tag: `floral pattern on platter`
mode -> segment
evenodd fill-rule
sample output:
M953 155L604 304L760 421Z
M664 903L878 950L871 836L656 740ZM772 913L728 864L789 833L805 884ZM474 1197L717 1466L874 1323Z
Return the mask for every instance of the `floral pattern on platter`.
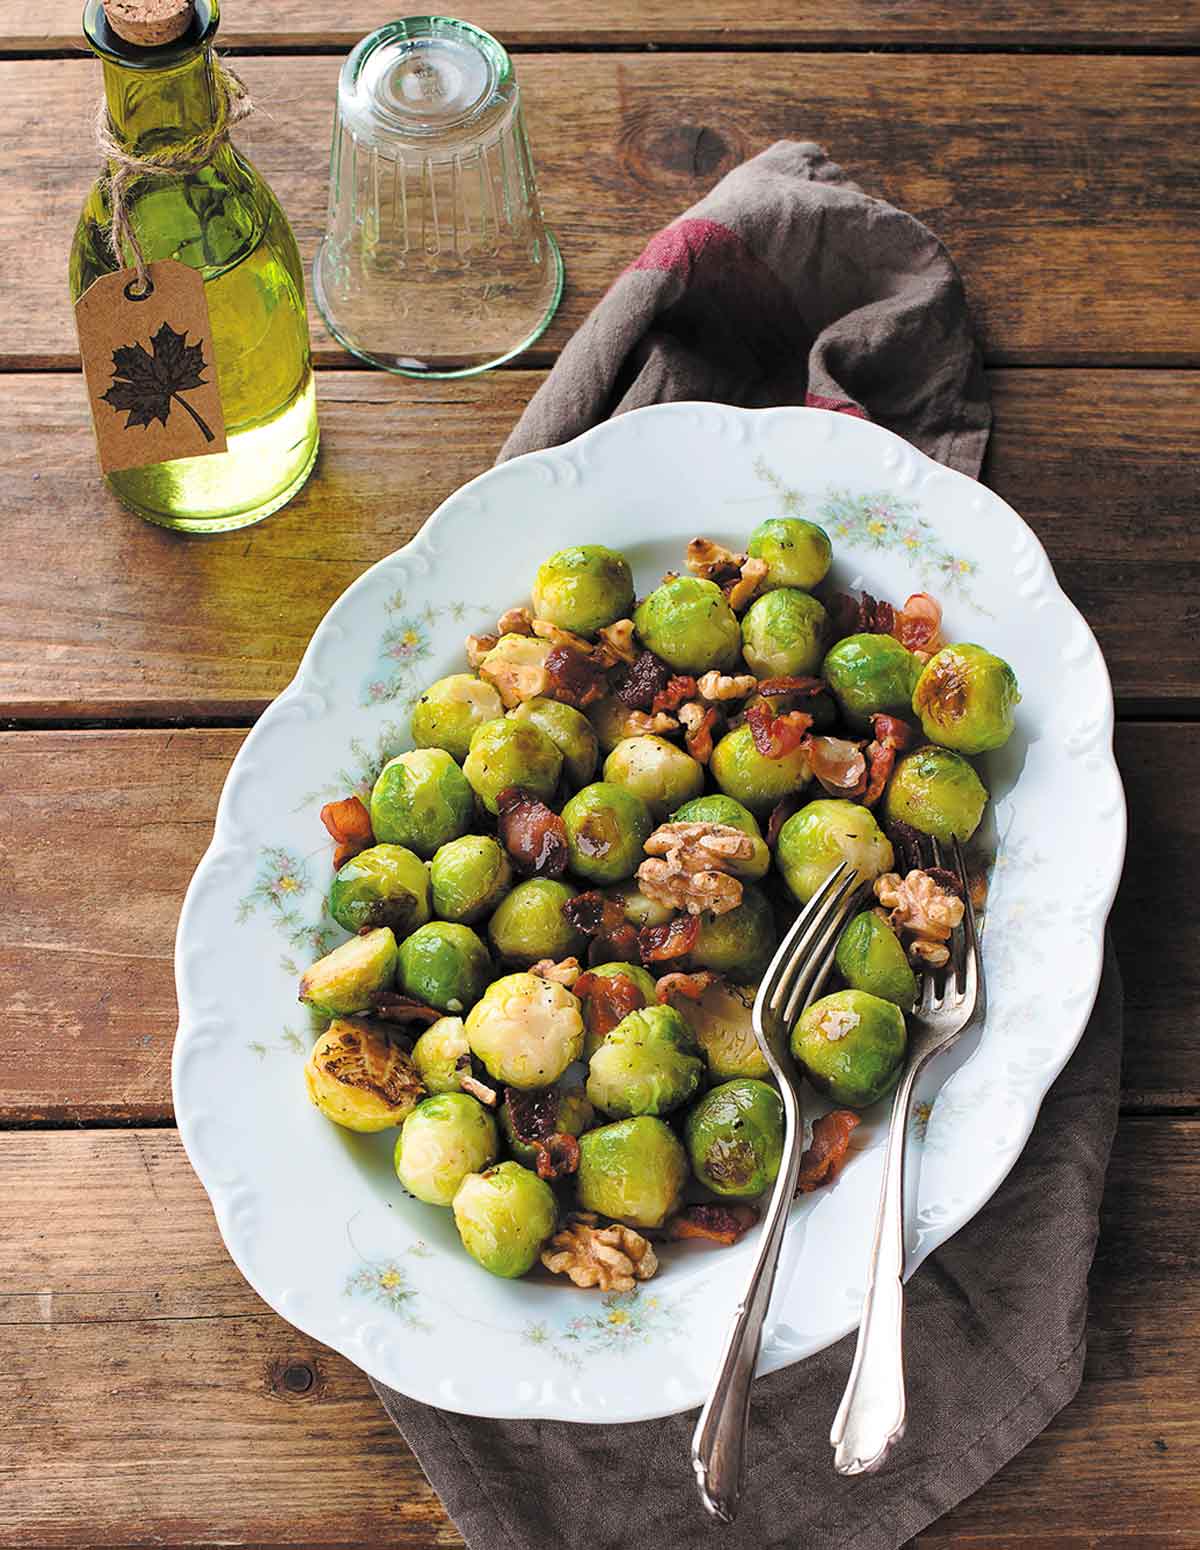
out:
M323 904L315 922L300 906L312 884L307 861L280 847L268 846L260 850L257 877L252 888L239 902L236 917L238 924L244 924L261 909L271 915L274 926L294 952L312 954L304 965L332 950L343 933L333 922L323 919ZM279 961L285 972L294 976L303 971L290 954L284 954Z
M386 721L377 733L373 747L360 737L352 737L348 744L351 761L335 771L332 778L323 786L306 794L297 806L296 812L315 804L338 800L352 794L367 802L378 775L388 761L408 748L411 742L408 722Z
M361 704L366 707L398 701L409 711L425 687L415 670L432 654L430 627L444 618L456 624L477 618L488 620L486 627L490 629L497 615L490 605L472 605L458 600L438 606L427 602L422 605L413 604L404 590L397 590L384 603L388 621L379 640L375 668L362 685Z

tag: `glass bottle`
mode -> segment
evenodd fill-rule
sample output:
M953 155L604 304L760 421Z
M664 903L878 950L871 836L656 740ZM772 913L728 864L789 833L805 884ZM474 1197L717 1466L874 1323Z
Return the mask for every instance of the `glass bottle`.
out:
M196 172L138 177L129 185L127 204L146 262L175 258L203 274L229 450L111 473L107 482L124 504L154 523L184 531L214 533L254 523L282 506L301 488L316 461L318 430L302 268L294 236L276 198L252 166L225 139ZM134 153L155 151L201 134L213 124L216 98L212 44L218 21L218 0L194 0L185 31L172 42L152 48L130 43L110 26L102 0L89 0L84 13L84 35L103 62L105 93L115 136ZM98 276L119 268L107 240L111 211L104 179L92 186L77 227L70 259L70 290L74 302Z

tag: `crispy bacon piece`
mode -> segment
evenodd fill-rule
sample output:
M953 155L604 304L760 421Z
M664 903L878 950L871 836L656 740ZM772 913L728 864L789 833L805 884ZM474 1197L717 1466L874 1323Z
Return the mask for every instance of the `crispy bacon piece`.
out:
M802 675L784 675L766 678L759 681L756 687L757 694L768 698L784 696L802 698L813 698L825 692L827 687L824 681L817 677Z
M564 820L533 794L519 787L504 788L497 796L500 839L519 872L525 875L559 877L565 870L570 856Z
M812 718L807 712L795 711L776 714L768 703L757 701L746 710L746 722L750 727L755 748L765 758L780 759L799 748L812 725Z
M625 919L624 909L618 900L606 897L597 890L588 890L567 901L563 906L563 913L575 930L592 938L589 954L589 963L597 964L613 961L640 962L640 953L637 930Z
M890 632L910 651L932 654L940 648L942 611L939 603L928 593L918 593L909 596L901 610L897 611Z
M869 778L862 796L864 805L871 807L878 801L892 772L897 754L910 746L914 734L907 723L891 715L876 713L871 718L875 736L865 751L869 765Z
M721 976L713 970L702 970L693 973L671 972L658 979L656 983L657 999L660 1004L668 1004L672 996L678 995L690 1000L698 1002L711 987L720 982Z
M616 695L631 709L649 710L658 694L665 689L672 676L668 665L652 652L643 649L616 689Z
M607 681L604 667L592 656L565 645L557 645L551 649L544 662L549 697L580 710L603 697L607 691Z
M661 925L644 927L638 934L639 946L643 962L649 964L684 957L694 946L699 934L700 926L700 915L680 914Z
M589 971L580 976L573 988L575 995L587 1002L587 1018L589 1030L600 1039L604 1038L631 1012L642 1009L646 1004L643 992L630 976L624 974L598 975Z
M831 638L836 641L855 633L892 633L896 612L890 603L876 599L865 591L856 599L852 594L834 593L825 604L832 621Z
M812 1192L822 1184L833 1181L846 1160L851 1132L860 1124L860 1117L851 1110L838 1109L820 1117L814 1122L812 1143L802 1154L796 1194Z
M666 685L655 694L650 708L653 713L675 713L685 702L697 699L699 690L696 678L690 675L673 675L668 680Z
M868 776L867 761L859 742L823 735L810 738L808 745L812 773L826 792L836 797L852 800L862 795L867 787Z
M506 1086L503 1093L503 1103L513 1135L520 1142L530 1145L547 1140L556 1133L561 1094L558 1089L552 1087L525 1091Z
M355 855L375 843L368 809L356 794L324 805L320 811L321 822L336 843L333 859L335 869L339 868Z
M578 1141L573 1135L556 1132L546 1139L534 1143L536 1158L536 1172L539 1178L550 1181L565 1177L576 1172L579 1166L580 1152Z
M759 1219L758 1209L748 1204L719 1205L715 1204L693 1204L686 1207L670 1220L667 1234L672 1240L697 1238L716 1242L726 1246L736 1244Z
M778 841L780 831L784 823L799 810L805 801L799 793L793 793L781 799L772 810L768 820L766 839L768 846L773 849Z
M703 707L698 701L679 707L679 719L685 730L685 745L688 753L700 763L708 765L714 748L714 732L720 721L719 713L713 706Z
M372 993L370 999L370 1014L387 1022L404 1023L423 1023L428 1026L441 1019L443 1013L420 1000L390 991L380 990Z

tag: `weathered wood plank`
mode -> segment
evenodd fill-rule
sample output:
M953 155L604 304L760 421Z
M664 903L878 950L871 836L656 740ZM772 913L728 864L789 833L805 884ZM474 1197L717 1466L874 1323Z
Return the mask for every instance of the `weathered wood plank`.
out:
M613 54L531 55L519 63L546 211L563 244L569 279L562 312L540 345L538 359L549 359L651 232L680 213L732 165L781 137L820 138L862 184L931 223L960 261L992 362L1190 365L1200 359L1200 311L1194 305L1200 256L1194 239L1196 191L1188 150L1200 134L1200 63L1189 57L1114 57L725 54ZM73 364L76 344L65 299L63 273L70 237L92 168L88 123L100 72L85 60L0 63L0 91L9 132L23 151L0 165L0 270L9 277L7 314L0 335L0 366ZM324 221L329 117L340 59L327 56L245 59L244 75L264 110L237 132L280 196L308 261ZM325 361L345 359L318 328L315 347Z
M0 569L0 715L37 719L159 717L240 718L256 714L286 685L314 628L332 601L370 564L406 542L437 503L488 465L542 376L510 371L466 383L413 383L378 373L320 373L323 450L317 472L302 496L262 525L206 544L182 540L126 514L100 484L79 378L53 374L0 378L0 438L9 450L0 510L9 552L37 560ZM992 373L997 423L986 478L1042 535L1063 583L1098 632L1122 708L1145 712L1200 708L1200 662L1194 650L1200 561L1194 540L1198 511L1190 460L1194 444L1196 377L1183 372L997 370Z
M205 1199L172 1132L11 1133L0 1137L0 1240L7 1250L0 1285L0 1464L7 1545L262 1543L368 1544L422 1547L460 1543L407 1451L354 1368L272 1315L241 1280L221 1246ZM1106 1195L1102 1247L1093 1276L1088 1373L1079 1398L1044 1434L971 1501L919 1539L924 1545L1151 1545L1148 1532L1187 1538L1200 1502L1194 1396L1200 1373L1200 1255L1190 1202L1200 1184L1200 1121L1132 1120L1121 1126Z

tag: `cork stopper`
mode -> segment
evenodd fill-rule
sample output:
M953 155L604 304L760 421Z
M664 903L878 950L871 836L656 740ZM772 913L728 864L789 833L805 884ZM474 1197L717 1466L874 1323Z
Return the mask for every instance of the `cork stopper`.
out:
M141 47L154 48L173 42L187 30L192 20L193 0L103 0L103 7L109 26L125 41Z

